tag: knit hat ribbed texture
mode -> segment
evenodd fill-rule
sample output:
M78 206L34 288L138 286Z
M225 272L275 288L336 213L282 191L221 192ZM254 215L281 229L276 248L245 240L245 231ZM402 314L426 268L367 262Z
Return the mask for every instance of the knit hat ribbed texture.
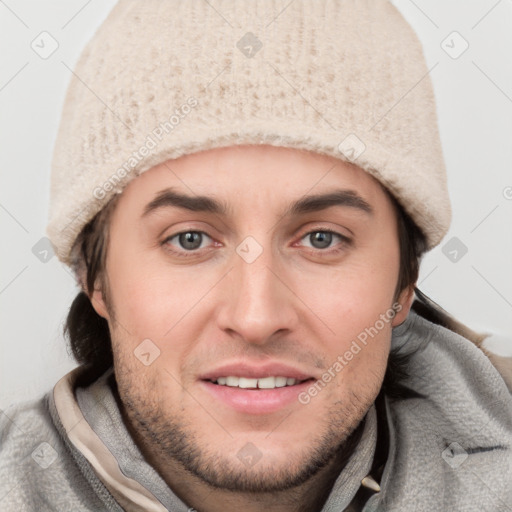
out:
M265 144L310 150L353 162L376 178L391 191L427 237L429 249L437 245L449 229L451 213L433 89L420 40L395 7L386 0L215 0L120 0L83 51L71 78L53 156L48 234L61 261L69 265L71 248L84 225L136 176L163 161L210 148L242 144Z

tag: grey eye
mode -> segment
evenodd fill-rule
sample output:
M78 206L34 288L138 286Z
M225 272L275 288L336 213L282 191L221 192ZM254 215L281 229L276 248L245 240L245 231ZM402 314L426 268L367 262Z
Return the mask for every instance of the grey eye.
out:
M201 246L202 238L202 234L198 232L187 232L179 234L179 242L183 248L191 250L197 249Z
M332 241L333 233L321 231L317 231L309 234L310 240L314 247L320 249L329 247Z

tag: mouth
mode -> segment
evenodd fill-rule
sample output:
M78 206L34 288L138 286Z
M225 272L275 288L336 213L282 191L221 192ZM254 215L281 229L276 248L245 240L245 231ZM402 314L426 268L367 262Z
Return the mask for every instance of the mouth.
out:
M223 376L207 380L215 385L248 390L264 390L289 387L299 385L306 382L315 380L312 378L298 379L293 377L277 376L268 376L259 378L232 376Z
M274 362L259 367L244 361L239 361L236 363L228 364L200 376L199 382L203 390L208 396L209 401L218 406L218 410L241 413L245 415L259 415L268 414L292 407L304 407L299 400L299 395L305 391L317 379L311 375L291 366Z

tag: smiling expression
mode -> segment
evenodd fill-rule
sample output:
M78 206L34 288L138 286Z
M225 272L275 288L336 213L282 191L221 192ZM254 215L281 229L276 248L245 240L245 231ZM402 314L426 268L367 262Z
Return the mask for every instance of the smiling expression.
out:
M338 159L306 151L263 145L247 145L202 151L157 165L130 182L123 192L111 218L106 268L109 288L108 304L99 289L94 292L92 304L110 322L116 379L126 418L136 436L162 473L181 467L214 486L239 490L274 490L298 485L324 466L359 424L379 392L387 364L392 326L402 322L409 311L406 307L389 322L305 405L297 396L320 379L365 328L370 327L392 306L399 270L399 246L394 207L379 183L362 169ZM254 464L245 464L241 455L252 449Z

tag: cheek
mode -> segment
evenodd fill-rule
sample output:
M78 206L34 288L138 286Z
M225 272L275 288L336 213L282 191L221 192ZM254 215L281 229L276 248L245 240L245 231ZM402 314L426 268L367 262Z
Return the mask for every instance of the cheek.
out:
M341 358L343 369L337 366L339 372L350 376L351 381L363 382L367 376L369 380L382 377L384 372L390 347L392 322L399 308L393 308L393 296L398 276L398 254L391 251L383 252L381 258L360 258L334 269L321 279L319 275L309 278L300 277L301 287L297 292L300 296L307 297L307 304L327 328L322 330L326 333L324 337L324 346L331 366Z
M334 268L325 275L301 276L297 282L301 283L297 293L303 297L307 297L307 304L327 325L336 337L356 336L361 330L374 324L381 314L385 313L392 307L392 301L398 275L398 268L391 266L386 267L384 261L370 264L366 262L354 263Z
M355 300L353 295L346 295L333 302L329 314L328 322L335 334L324 339L324 348L327 355L328 367L332 369L336 375L335 379L337 386L336 393L340 396L351 397L370 397L374 399L382 384L387 364L391 341L392 329L391 322L397 312L387 302L385 294L380 297L371 294L367 287L361 298Z
M178 272L172 272L164 266L148 263L142 254L131 253L129 258L113 251L109 263L109 283L117 322L125 329L121 334L125 338L129 335L135 342L148 338L160 342L198 300L198 290L188 274L188 280Z

